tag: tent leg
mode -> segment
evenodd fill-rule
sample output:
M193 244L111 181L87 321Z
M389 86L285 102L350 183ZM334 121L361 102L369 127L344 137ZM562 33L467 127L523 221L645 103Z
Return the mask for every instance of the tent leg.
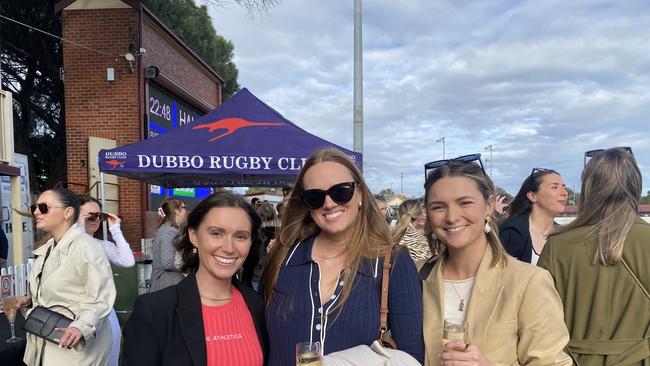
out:
M105 190L105 186L104 173L100 171L100 191L102 207L105 208L106 206ZM107 221L102 221L103 240L106 241L108 240L108 232Z

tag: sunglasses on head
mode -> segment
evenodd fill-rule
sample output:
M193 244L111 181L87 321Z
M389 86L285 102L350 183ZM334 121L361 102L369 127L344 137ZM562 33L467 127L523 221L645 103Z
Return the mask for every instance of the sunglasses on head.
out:
M30 207L30 208L32 215L34 215L37 208L39 210L41 214L47 214L50 208L56 207L60 208L64 208L60 206L49 206L45 203L40 203L38 204L32 204Z
M592 150L586 151L584 154L584 166L586 166L588 160L592 158L600 155L609 149L594 149ZM614 147L617 149L622 149L629 153L629 154L634 155L631 147L627 146L623 146L621 147Z
M108 214L101 212L92 212L88 214L87 219L88 220L93 221L97 221L98 219L101 221L106 221L108 218Z
M331 186L328 190L314 189L302 191L301 198L306 207L313 209L317 209L323 206L325 202L326 196L330 196L333 201L338 204L344 204L350 201L354 194L355 188L358 184L358 182L344 182Z
M543 173L554 172L554 170L545 168L533 168L530 174L530 176L532 176L538 173Z
M452 164L463 163L471 163L478 162L478 164L481 168L484 175L486 175L484 167L481 158L481 153L472 154L456 157L458 158L438 160L424 164L425 174L425 180L427 179L430 173L441 167Z

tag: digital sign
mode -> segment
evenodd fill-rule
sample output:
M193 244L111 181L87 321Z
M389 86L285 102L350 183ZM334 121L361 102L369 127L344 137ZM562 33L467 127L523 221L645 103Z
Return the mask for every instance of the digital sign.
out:
M146 126L147 128L147 137L149 138L170 132L172 129L177 128L191 122L202 115L195 110L166 93L148 83L147 120Z
M146 131L147 138L151 138L163 134L170 132L174 129L190 123L202 115L194 109L176 99L172 96L150 84L147 84L148 91ZM197 199L201 199L209 196L213 191L209 188L180 188L166 189L162 187L151 185L150 190L152 199L150 201L151 209L155 209L164 196L173 196L181 198Z

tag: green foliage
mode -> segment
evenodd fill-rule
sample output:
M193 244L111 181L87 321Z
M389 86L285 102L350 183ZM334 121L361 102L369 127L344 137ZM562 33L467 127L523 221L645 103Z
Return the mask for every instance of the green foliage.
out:
M238 69L232 61L234 54L234 44L216 33L206 5L197 6L193 0L144 0L143 3L167 26L195 52L225 80L226 84L223 90L224 101L240 89L238 82Z
M377 194L382 195L393 195L394 193L394 191L393 190L389 188L384 188L386 189L383 189Z
M59 71L63 64L61 42L57 39L32 30L5 19L0 19L2 70L2 88L13 93L14 150L29 157L31 185L34 191L40 191L66 180L66 166L65 123L63 103L63 82L60 78ZM57 35L61 36L61 25L60 14L54 14L54 0L24 0L20 1L0 1L0 14Z

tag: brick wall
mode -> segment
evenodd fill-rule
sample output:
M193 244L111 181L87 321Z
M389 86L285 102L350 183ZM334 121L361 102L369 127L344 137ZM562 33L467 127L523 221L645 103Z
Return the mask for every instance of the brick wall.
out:
M63 26L63 37L111 55L107 55L64 43L64 71L68 182L70 188L80 193L85 193L83 186L88 186L87 145L89 135L116 140L118 146L139 141L143 132L143 114L146 110L145 99L140 93L145 91L139 62L143 62L144 66L155 65L182 87L211 105L219 105L221 85L188 53L171 37L148 19L142 27L138 24L138 10L131 8L108 9L64 10L62 18ZM140 182L120 177L118 181L119 187L119 213L122 218L122 228L126 238L134 250L140 250L140 238L144 237L143 219L146 208L142 203L147 186ZM134 72L130 73L123 55L128 52L129 42L133 37L136 41L136 48L143 47L147 50L144 56L137 57L133 65ZM106 81L106 68L115 68L115 81ZM142 44L137 45L139 29L143 29Z
M213 77L206 71L193 59L161 29L152 21L145 17L143 28L143 47L147 50L143 57L144 67L153 66L157 66L161 72L193 93L207 103L213 106L219 105L221 101L219 100L221 87L215 79L208 83Z
M129 40L135 36L137 41L137 11L131 8L117 9L69 10L63 11L63 37L97 50L110 54L111 56L64 43L64 79L66 122L68 180L70 188L80 193L85 193L82 185L88 186L88 170L87 163L88 157L87 144L89 135L117 140L118 146L140 140L141 130L138 65L134 63L134 73L129 72L123 55L128 52ZM139 247L142 230L140 192L142 183L130 179L119 178L120 215L123 219L122 228L126 238L134 248ZM115 69L115 81L110 82L106 80L106 69L111 67Z

